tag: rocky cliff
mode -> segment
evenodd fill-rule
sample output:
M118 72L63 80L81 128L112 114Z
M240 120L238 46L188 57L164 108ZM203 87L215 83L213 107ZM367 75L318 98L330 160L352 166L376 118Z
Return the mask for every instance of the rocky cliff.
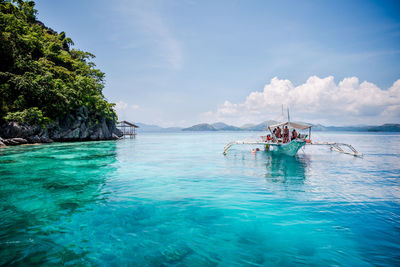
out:
M50 143L54 141L62 142L69 141L109 140L115 140L122 136L122 132L116 128L116 118L109 118L98 116L91 116L86 107L80 107L76 112L68 114L64 118L56 120L45 127L36 125L22 124L15 122L9 122L3 123L0 127L0 146L9 145L15 145L31 143Z

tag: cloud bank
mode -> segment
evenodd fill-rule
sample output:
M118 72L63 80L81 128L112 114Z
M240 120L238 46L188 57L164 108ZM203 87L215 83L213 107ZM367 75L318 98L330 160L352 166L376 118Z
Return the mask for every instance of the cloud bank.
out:
M133 116L131 115L135 115L135 111L139 110L140 108L140 106L135 104L129 104L123 101L119 101L115 103L115 107L114 108L117 113L119 121L120 120L128 120Z
M254 123L272 119L280 119L282 106L289 107L293 120L334 125L365 124L381 124L391 122L400 123L400 78L389 89L384 90L372 83L365 81L361 83L357 77L346 78L336 84L333 76L322 78L313 75L303 84L294 87L291 81L274 78L265 86L263 91L251 92L242 103L233 103L226 101L215 111L209 111L202 114L202 119L208 121L222 121L238 125L250 122Z

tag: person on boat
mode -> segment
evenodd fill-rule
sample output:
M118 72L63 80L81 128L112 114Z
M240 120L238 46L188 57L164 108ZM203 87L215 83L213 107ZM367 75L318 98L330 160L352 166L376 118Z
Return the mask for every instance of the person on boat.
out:
M293 128L292 135L292 140L294 140L298 138L298 134L296 130L294 129Z
M283 136L283 143L285 143L289 141L289 130L287 126L285 126Z
M276 130L275 135L277 138L281 138L282 137L281 132L281 130L279 126L274 130Z
M266 138L266 140L267 142L272 140L271 136L269 133Z

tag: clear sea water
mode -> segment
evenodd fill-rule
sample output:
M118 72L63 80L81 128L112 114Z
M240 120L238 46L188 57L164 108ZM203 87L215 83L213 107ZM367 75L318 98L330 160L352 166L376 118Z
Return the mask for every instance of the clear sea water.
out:
M320 266L400 266L400 135L392 134L345 133L314 133L313 139L317 141L338 141L350 143L365 155L363 159L333 152L323 147L307 147L295 157L271 156L263 152L251 153L249 147L232 149L226 157L222 155L224 145L230 141L262 133L217 132L213 133L169 133L139 134L136 138L117 141L66 143L30 146L22 146L0 149L0 265L43 266L71 265L88 266L290 266L297 265Z

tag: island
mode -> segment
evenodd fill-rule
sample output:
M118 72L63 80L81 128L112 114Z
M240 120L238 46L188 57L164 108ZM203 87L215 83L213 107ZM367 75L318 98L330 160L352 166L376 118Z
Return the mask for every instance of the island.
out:
M0 146L30 143L47 143L55 141L73 141L117 139L122 133L116 128L117 114L113 108L114 104L107 101L102 92L104 85L105 74L96 68L92 60L95 56L88 52L73 48L74 44L65 32L58 33L37 20L34 1L20 1L2 3L0 7L0 107Z

